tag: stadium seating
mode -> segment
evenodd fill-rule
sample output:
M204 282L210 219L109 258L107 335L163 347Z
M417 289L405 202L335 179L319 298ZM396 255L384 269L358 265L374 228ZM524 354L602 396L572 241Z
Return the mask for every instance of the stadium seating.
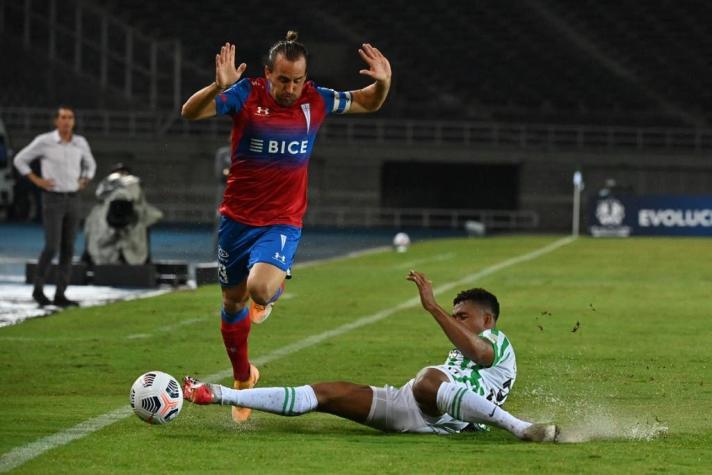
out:
M250 75L260 75L266 48L291 28L299 29L301 38L316 54L312 75L318 82L338 88L356 87L363 82L356 74L361 65L354 51L361 41L371 41L388 54L396 71L393 93L381 116L440 119L496 120L505 122L625 125L699 125L711 116L712 96L705 79L712 76L712 68L706 54L712 44L712 37L702 20L712 15L712 6L700 2L673 2L669 0L618 2L549 0L445 3L440 6L430 3L395 0L379 4L376 12L371 2L314 0L291 6L246 0L230 6L218 0L202 0L194 14L168 0L95 0L90 3L155 40L181 42L183 57L182 97L209 81L215 49L227 40L238 44L238 58L248 63ZM554 16L628 74L619 74L552 25L541 12ZM26 105L27 86L4 69L3 85L8 84L0 97L0 105ZM146 107L144 103L119 100L109 91L102 93L88 81L86 102L117 107ZM52 103L57 94L40 90L30 99L33 105ZM34 67L24 55L16 54L9 60L23 70ZM2 39L22 34L19 26L5 29ZM688 112L696 122L676 113L662 103ZM170 98L162 98L158 107L171 107ZM170 80L170 70L161 80Z
M709 52L712 48L712 35L706 25L706 19L712 18L712 5L707 2L676 2L669 0L622 2L605 2L590 0L576 2L554 1L549 0L550 7L570 23L597 43L600 48L635 73L641 84L648 87L697 115L712 119L712 91L709 86L709 79L712 75L712 64L709 59Z

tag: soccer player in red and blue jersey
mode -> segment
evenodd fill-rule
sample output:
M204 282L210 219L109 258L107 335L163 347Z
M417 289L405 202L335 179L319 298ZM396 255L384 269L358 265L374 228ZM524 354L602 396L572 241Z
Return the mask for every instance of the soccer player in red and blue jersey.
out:
M264 78L240 78L247 67L243 62L235 68L235 46L227 42L216 57L215 81L189 98L182 108L183 118L194 120L228 114L233 120L230 173L220 210L221 218L218 234L218 271L222 292L221 330L225 346L233 368L236 389L253 388L259 378L259 371L249 362L247 341L251 323L264 321L284 289L284 280L293 260L301 235L302 220L307 204L307 168L318 130L329 113L364 113L379 110L388 95L391 79L390 63L380 51L369 44L363 44L358 53L368 66L359 72L375 81L368 86L358 90L343 92L317 86L307 79L307 50L297 39L297 33L289 31L286 39L275 43L269 51ZM252 409L233 406L232 418L239 423L249 418Z

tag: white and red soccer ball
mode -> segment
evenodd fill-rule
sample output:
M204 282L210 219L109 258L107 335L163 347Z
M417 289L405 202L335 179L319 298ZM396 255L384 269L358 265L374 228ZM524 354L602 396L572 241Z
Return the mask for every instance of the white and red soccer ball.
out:
M399 232L394 236L393 241L393 245L396 252L406 252L411 243L410 237L405 232Z
M130 404L135 414L144 421L153 424L165 424L176 418L180 412L183 404L183 395L181 387L177 380L170 375L160 371L150 371L138 377L131 387L130 396Z

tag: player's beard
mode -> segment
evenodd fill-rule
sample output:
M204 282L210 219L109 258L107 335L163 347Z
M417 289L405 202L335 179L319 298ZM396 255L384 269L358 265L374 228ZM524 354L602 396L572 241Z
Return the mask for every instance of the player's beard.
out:
M296 102L297 98L297 96L293 94L282 94L284 95L277 96L276 101L277 101L279 105L286 107L290 106Z

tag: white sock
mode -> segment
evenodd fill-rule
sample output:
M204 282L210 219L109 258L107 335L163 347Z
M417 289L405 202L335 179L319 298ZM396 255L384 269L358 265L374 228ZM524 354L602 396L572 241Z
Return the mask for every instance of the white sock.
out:
M490 424L506 430L520 438L525 429L529 427L531 423L519 419L485 398L473 392L462 384L452 383L442 383L437 394L437 405L440 410L447 413L454 418L466 422Z
M259 388L238 390L221 386L221 404L247 407L266 412L287 416L296 416L315 410L318 404L315 392L311 386Z

